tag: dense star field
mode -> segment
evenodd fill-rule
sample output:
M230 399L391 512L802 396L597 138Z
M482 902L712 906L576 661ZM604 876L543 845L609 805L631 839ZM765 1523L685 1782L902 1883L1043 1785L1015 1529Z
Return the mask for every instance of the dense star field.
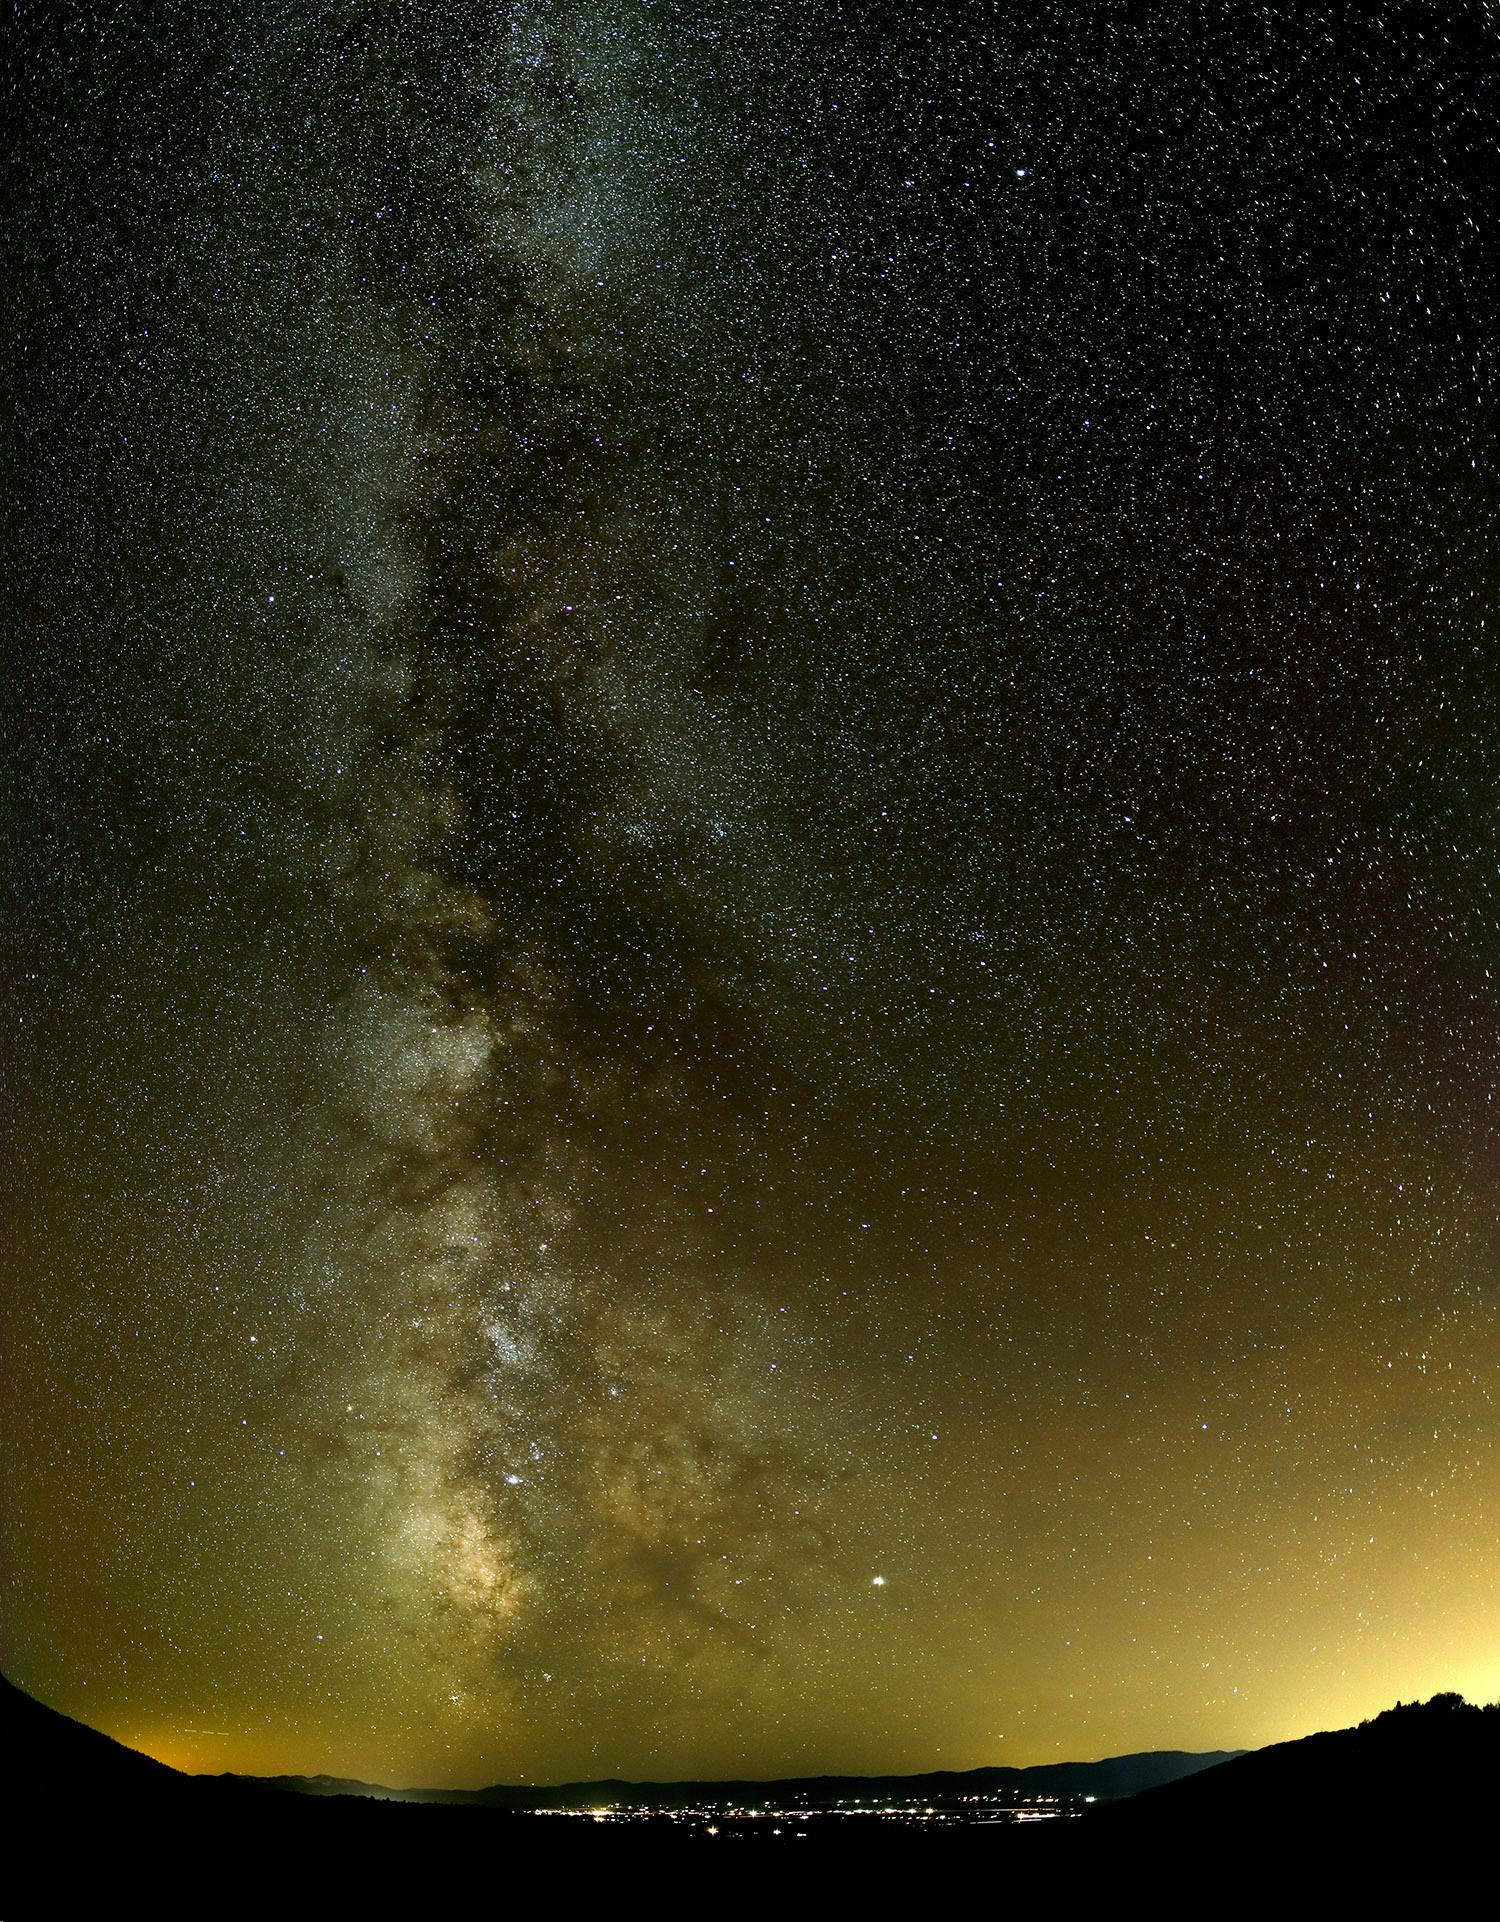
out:
M1499 1690L1500 767L1496 531L1500 524L1500 25L1488 4L801 5L665 0L39 4L17 11L6 216L11 522L3 1665L43 1699L181 1767L325 1771L427 1783L954 1766L1268 1742L1440 1688Z

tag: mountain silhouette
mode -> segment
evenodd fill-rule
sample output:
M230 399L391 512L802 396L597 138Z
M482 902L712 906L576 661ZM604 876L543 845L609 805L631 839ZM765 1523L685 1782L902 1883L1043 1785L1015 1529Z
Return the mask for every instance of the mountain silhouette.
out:
M9 1847L0 1876L0 1914L9 1922L143 1899L157 1915L323 1914L331 1901L357 1901L387 1915L445 1896L487 1900L516 1871L564 1878L575 1892L612 1892L621 1874L682 1875L700 1890L824 1891L940 1901L944 1877L998 1877L1009 1895L1048 1895L1060 1886L1107 1901L1131 1879L1156 1891L1272 1885L1296 1861L1302 1886L1349 1890L1366 1874L1391 1884L1423 1849L1454 1874L1483 1843L1500 1778L1500 1707L1477 1709L1453 1694L1395 1707L1367 1723L1225 1758L1153 1752L1092 1763L909 1776L800 1778L782 1783L581 1783L554 1790L391 1791L325 1777L186 1776L48 1708L0 1677L0 1752L7 1762ZM874 1815L790 1816L782 1827L658 1819L616 1825L527 1813L528 1804L701 1806L717 1800L793 1810L841 1801L930 1800L934 1805L993 1790L1102 1798L1079 1817L1023 1825L907 1826Z
M400 1789L330 1776L281 1776L270 1778L234 1778L303 1795L326 1796L347 1795L515 1810L614 1807L690 1808L719 1805L807 1808L916 1802L950 1808L977 1796L1119 1799L1220 1764L1241 1751L1188 1752L1152 1751L1094 1761L871 1776L830 1774L770 1779L725 1778L658 1781L605 1778L541 1788L499 1784L472 1790Z
M950 1806L976 1796L1123 1798L1221 1764L1239 1752L1152 1751L1095 1761L872 1776L828 1775L770 1780L731 1779L654 1782L610 1778L541 1788L499 1784L477 1789L404 1789L328 1776L187 1776L53 1710L0 1677L0 1724L7 1753L21 1757L31 1779L92 1791L113 1800L191 1795L204 1808L261 1810L284 1800L327 1799L473 1808L523 1814L538 1808L765 1806L811 1809L858 1802L866 1807L898 1801Z
M1155 1842L1169 1835L1241 1834L1355 1837L1383 1826L1388 1836L1393 1819L1418 1821L1426 1832L1447 1834L1458 1842L1475 1823L1492 1823L1500 1781L1500 1705L1477 1707L1455 1693L1443 1693L1425 1702L1402 1703L1353 1728L1319 1733L1243 1754L1212 1770L1145 1791L1120 1803L1091 1812L1087 1829L1107 1842Z

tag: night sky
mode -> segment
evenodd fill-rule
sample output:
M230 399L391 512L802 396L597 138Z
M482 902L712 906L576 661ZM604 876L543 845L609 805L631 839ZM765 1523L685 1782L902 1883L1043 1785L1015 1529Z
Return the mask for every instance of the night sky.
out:
M1500 23L1488 4L702 4L42 2L15 13L5 217L8 920L3 1664L41 1698L177 1765L435 1782L949 1767L1266 1743L1441 1688L1500 1693L1500 614Z

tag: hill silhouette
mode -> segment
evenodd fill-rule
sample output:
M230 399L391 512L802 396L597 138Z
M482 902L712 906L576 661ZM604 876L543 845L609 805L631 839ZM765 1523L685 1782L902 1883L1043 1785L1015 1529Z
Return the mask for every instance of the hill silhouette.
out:
M1206 1773L1152 1788L1116 1805L1098 1808L1086 1820L1090 1832L1109 1844L1154 1843L1171 1835L1283 1835L1357 1838L1397 1819L1414 1819L1430 1834L1442 1833L1459 1840L1477 1824L1492 1821L1500 1779L1500 1705L1474 1706L1457 1693L1442 1693L1424 1702L1400 1703L1353 1728L1324 1732L1243 1754Z
M1059 1886L1111 1899L1117 1877L1134 1875L1160 1892L1181 1885L1219 1887L1229 1864L1237 1885L1282 1875L1289 1863L1346 1889L1364 1873L1390 1878L1431 1850L1450 1872L1485 1839L1500 1772L1500 1708L1477 1708L1450 1694L1396 1707L1355 1728L1326 1732L1203 1766L1205 1758L1154 1754L1028 1771L986 1770L937 1777L817 1778L756 1788L783 1808L841 1799L844 1787L879 1801L897 1784L934 1783L934 1801L973 1791L975 1780L1020 1776L1036 1792L1093 1794L1072 1771L1114 1771L1118 1781L1156 1774L1155 1785L1072 1818L1020 1827L903 1827L872 1815L787 1822L789 1841L709 1841L706 1823L639 1822L620 1827L530 1814L503 1799L535 1791L432 1792L395 1803L330 1778L291 1778L299 1793L259 1778L186 1776L56 1712L0 1679L0 1750L7 1764L10 1847L0 1878L0 1913L13 1922L129 1897L162 1914L321 1914L330 1900L375 1902L386 1915L445 1894L488 1898L513 1873L564 1875L579 1893L608 1887L634 1863L650 1874L680 1875L711 1896L716 1888L817 1891L863 1887L880 1896L941 1890L944 1875L998 1877L1012 1897ZM708 1801L713 1785L571 1784L578 1801ZM724 1784L736 1800L747 1785Z
M541 1788L499 1784L474 1790L402 1789L326 1776L187 1776L53 1710L0 1677L0 1724L6 1753L26 1758L25 1772L32 1782L98 1796L111 1806L160 1797L190 1797L203 1810L258 1811L307 1800L416 1804L524 1814L536 1808L654 1807L685 1808L729 1804L816 1808L860 1801L866 1806L896 1800L951 1806L973 1796L1003 1793L1032 1796L1120 1798L1220 1764L1237 1752L1152 1751L1095 1761L878 1776L825 1775L768 1781L739 1779L642 1782L611 1778Z
M543 1788L500 1784L472 1790L397 1789L344 1778L293 1776L236 1779L311 1797L346 1795L524 1811L539 1808L647 1807L676 1809L723 1805L811 1808L917 1801L936 1807L956 1806L976 1796L1075 1797L1116 1800L1223 1763L1241 1752L1151 1751L1094 1761L870 1776L829 1774L768 1780L736 1778L659 1781L604 1778Z

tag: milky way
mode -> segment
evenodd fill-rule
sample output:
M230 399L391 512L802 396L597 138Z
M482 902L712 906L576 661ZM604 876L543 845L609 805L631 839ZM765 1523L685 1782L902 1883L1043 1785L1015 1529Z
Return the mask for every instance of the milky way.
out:
M12 1190L5 1356L20 1445L8 1452L6 1670L72 1712L187 1766L329 1769L410 1780L948 1765L1267 1740L1440 1686L1495 1692L1496 699L1493 659L1498 36L1483 7L951 10L448 4L290 9L263 0L232 17L176 3L142 26L81 6L27 17L16 97L14 506Z

